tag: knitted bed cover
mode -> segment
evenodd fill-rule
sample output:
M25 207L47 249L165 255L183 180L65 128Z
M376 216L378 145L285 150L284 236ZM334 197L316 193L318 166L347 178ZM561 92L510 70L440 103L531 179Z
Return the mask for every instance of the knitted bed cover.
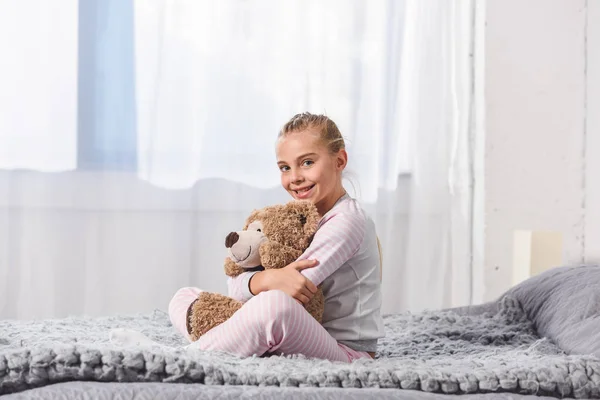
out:
M380 341L376 360L359 360L351 364L337 363L294 356L253 357L244 359L223 353L183 350L184 341L172 327L166 314L158 310L151 314L97 318L72 318L29 321L0 320L0 394L11 393L60 382L78 380L109 382L192 382L216 385L262 385L308 387L371 388L394 388L453 394L503 392L582 398L600 398L600 360L591 356L566 355L553 343L537 336L533 327L516 300L507 297L502 300L498 312L476 316L462 316L446 311L385 316L386 337ZM139 330L162 345L152 347L120 348L108 342L108 331L119 327Z

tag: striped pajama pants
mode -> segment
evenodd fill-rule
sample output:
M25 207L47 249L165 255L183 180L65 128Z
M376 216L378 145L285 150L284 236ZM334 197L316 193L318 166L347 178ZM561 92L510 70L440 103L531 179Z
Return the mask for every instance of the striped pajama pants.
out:
M226 322L212 329L193 343L190 347L205 350L221 351L245 357L254 355L261 356L265 354L284 355L301 354L307 357L347 362L362 358L370 358L368 353L353 350L346 346L337 342L298 302L282 291L273 290L258 294L249 300ZM188 308L201 292L199 288L187 287L177 291L169 305L169 315L172 323L187 339L191 340L186 327Z

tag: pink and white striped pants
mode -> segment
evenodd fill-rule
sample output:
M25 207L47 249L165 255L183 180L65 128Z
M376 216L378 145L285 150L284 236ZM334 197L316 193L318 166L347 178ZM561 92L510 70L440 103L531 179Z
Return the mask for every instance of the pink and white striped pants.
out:
M278 355L302 354L307 357L347 362L362 358L371 358L368 353L353 350L346 346L337 342L298 302L282 291L273 290L258 294L249 300L226 322L214 328L198 339L190 346L203 350L223 351L245 357L256 355L260 356L267 353ZM191 340L186 328L187 309L202 290L191 287L187 287L178 290L169 304L169 315L172 323L187 339Z

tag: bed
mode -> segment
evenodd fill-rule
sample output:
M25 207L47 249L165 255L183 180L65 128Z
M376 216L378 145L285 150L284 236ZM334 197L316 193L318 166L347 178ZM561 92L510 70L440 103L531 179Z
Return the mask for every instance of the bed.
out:
M476 306L414 314L385 315L386 338L381 341L376 360L360 360L351 364L334 363L297 357L257 357L242 359L226 354L184 351L177 347L184 343L171 326L165 311L157 310L151 314L94 318L74 318L28 321L5 320L0 322L0 393L15 399L117 399L258 398L337 399L356 398L445 399L459 396L474 399L522 399L534 397L600 398L600 268L595 266L557 268L530 279L511 289L495 302ZM163 345L137 348L120 348L108 342L108 331L117 327L137 329Z

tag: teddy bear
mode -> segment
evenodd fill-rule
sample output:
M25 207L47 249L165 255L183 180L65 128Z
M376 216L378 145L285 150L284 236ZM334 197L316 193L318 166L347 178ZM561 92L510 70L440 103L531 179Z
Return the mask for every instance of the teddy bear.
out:
M224 265L225 273L230 277L235 277L247 271L258 271L281 268L295 261L308 247L318 227L320 217L316 208L311 202L303 200L293 200L286 204L274 205L253 211L247 219L243 230L229 233L226 237L225 244L228 253ZM211 329L227 320L244 304L227 296L216 293L202 292L189 308L187 315L187 330L194 342ZM322 319L324 308L324 297L321 287L306 306L307 311L320 323Z

